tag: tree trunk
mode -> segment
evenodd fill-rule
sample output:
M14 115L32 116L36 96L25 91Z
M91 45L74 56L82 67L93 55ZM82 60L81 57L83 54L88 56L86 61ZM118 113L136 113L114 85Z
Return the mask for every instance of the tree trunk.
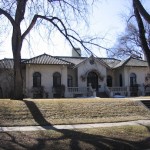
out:
M21 59L20 52L16 51L16 54L14 56L14 99L21 100L19 99L23 99L23 84L21 66Z
M22 46L21 31L20 29L16 29L16 27L13 31L12 38L12 47L14 62L14 94L13 99L22 100L23 98L23 82L22 75L21 60L21 50Z
M17 7L16 11L15 18L13 25L12 42L12 47L14 62L14 97L12 98L17 99L23 99L23 84L21 62L21 52L23 39L21 33L21 23L24 18L25 11L27 0L17 0Z
M138 26L139 30L139 36L141 43L144 54L146 57L148 64L149 68L150 66L150 51L145 35L145 30L143 22L139 12L136 6L136 4L134 0L133 0L133 4L134 12Z

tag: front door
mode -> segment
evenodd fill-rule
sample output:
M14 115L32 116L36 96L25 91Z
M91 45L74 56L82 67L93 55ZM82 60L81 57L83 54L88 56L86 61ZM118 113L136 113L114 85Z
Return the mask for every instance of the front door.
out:
M95 88L97 92L98 88L98 75L94 72L89 72L87 78L87 85L88 87L90 82L92 87L94 90Z

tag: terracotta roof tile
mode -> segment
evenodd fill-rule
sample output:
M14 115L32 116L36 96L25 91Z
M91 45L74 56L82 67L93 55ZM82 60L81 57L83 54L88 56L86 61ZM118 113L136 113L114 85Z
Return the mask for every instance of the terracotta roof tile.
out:
M11 69L13 69L14 63L13 59L9 59L3 58L5 59L0 60L0 68Z
M24 63L29 64L41 64L46 65L44 64L50 65L48 64L55 65L53 64L62 65L68 65L72 63L66 61L59 58L54 57L46 54L41 54L43 55L40 55L36 57L29 59L25 61L24 62Z

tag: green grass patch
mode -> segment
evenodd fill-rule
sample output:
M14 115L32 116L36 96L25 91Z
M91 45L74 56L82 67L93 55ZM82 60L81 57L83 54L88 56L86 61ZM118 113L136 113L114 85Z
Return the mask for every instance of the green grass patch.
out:
M95 98L91 98L89 99L59 99L25 100L21 101L15 100L0 100L0 126L17 126L22 125L20 126L29 125L42 125L65 124L72 124L87 123L110 122L114 122L134 120L143 119L150 119L150 111L145 108L144 106L140 105L138 101L134 101L127 99L109 99Z

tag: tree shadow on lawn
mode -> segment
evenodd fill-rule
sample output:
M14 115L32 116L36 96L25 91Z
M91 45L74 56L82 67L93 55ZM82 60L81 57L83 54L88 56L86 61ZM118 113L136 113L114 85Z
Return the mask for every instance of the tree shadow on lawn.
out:
M78 130L79 131L71 130L66 130L68 129L61 130L57 129L50 124L44 117L39 109L33 101L31 101L23 100L30 111L35 121L40 125L46 125L45 127L43 126L43 128L47 129L47 126L52 126L54 131L55 131L62 134L58 137L54 137L47 136L49 137L40 138L29 136L21 132L17 135L10 132L5 132L0 135L0 149L13 149L13 150L17 149L46 150L44 149L53 150L80 150L84 149L97 150L136 150L140 150L150 148L150 138L148 138L142 141L133 142L133 141L124 140L116 138L112 138L100 135L95 135L87 133L84 133ZM150 127L147 127L149 130L150 131Z

